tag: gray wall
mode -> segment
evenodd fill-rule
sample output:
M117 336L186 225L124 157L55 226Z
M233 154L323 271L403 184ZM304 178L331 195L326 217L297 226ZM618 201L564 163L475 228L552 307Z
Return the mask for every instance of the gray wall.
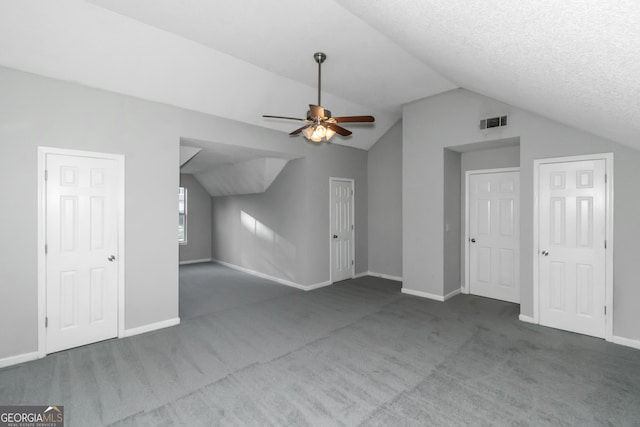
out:
M369 272L397 278L402 278L402 122L398 121L368 152L368 204Z
M466 171L473 170L490 169L514 167L519 167L520 163L520 145L511 145L497 148L490 148L472 151L468 151L461 153L461 177L464 181Z
M190 138L294 154L312 159L300 184L305 187L304 195L288 207L294 210L300 205L311 226L295 232L302 234L306 245L300 249L303 262L295 266L303 283L316 283L328 279L329 259L329 224L328 213L329 175L356 179L356 272L366 271L368 266L366 152L339 146L313 146L298 138L288 138L285 133L116 94L0 67L0 189L4 195L0 223L12 225L5 228L5 236L11 243L0 248L0 359L37 351L37 145L123 154L125 158L126 190L125 199L126 266L125 273L125 329L133 329L178 317L178 269L179 251L176 236L176 192L179 185L179 138Z
M443 221L440 225L444 231L443 240L443 295L446 296L460 289L461 277L460 264L461 266L461 229L460 225L461 205L461 200L460 196L461 188L461 177L460 173L461 165L461 154L444 148L443 153L444 174L443 179L444 190L442 207L443 213ZM433 203L432 209L436 208L439 204Z
M180 186L187 188L187 243L179 245L179 258L180 262L203 260L211 259L211 197L208 193L192 175L188 174L180 174Z
M0 67L0 188L3 198L0 221L3 226L5 242L0 248L0 358L37 351L37 146L43 146L124 154L126 182L125 194L126 264L125 327L129 329L178 317L178 297L177 270L178 248L176 240L176 190L178 186L178 116L173 108L16 71Z
M306 280L305 284L321 283L329 280L330 260L329 252L331 237L330 229L329 206L330 185L329 177L355 179L355 275L368 271L368 224L367 203L368 193L367 170L367 151L329 144L325 144L320 146L314 145L307 159L307 211L308 219L306 228L309 245L307 256L308 263Z
M355 179L355 274L368 271L367 168L367 151L329 144L313 145L298 137L297 143L304 151L305 157L290 161L265 193L251 195L216 197L212 199L212 258L303 285L311 285L325 282L330 279L329 251L330 247L329 184L330 177Z
M306 238L305 168L306 158L290 161L268 189L263 193L249 195L212 197L211 225L212 258L216 259L276 277L302 284L305 271L307 245Z
M614 240L614 335L634 339L640 339L640 312L637 308L640 292L637 279L637 261L640 257L640 221L640 203L637 193L638 170L640 170L640 152L602 138L557 123L533 114L465 90L459 89L405 105L403 113L403 275L405 288L441 295L444 291L443 233L442 229L444 210L432 207L444 198L444 163L442 157L443 148L497 139L520 137L521 197L521 276L521 313L532 317L533 310L533 160L541 158L607 152L614 152L615 189ZM484 132L477 128L480 117L503 112L511 114L509 128Z

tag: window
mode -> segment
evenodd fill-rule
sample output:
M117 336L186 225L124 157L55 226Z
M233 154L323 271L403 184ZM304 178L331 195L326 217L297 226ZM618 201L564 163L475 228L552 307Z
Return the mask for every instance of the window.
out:
M179 187L178 208L178 212L179 216L178 220L178 239L180 243L187 243L187 189L183 187Z

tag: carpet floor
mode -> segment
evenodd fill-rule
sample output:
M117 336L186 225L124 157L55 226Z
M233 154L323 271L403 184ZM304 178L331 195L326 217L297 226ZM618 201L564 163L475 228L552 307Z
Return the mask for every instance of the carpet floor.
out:
M520 322L518 305L462 294L442 303L400 294L400 283L372 277L349 280L310 292L292 289L209 263L180 267L181 325L123 339L110 340L58 353L36 361L0 369L0 404L64 404L67 426L271 426L431 426L640 426L640 351L593 338Z

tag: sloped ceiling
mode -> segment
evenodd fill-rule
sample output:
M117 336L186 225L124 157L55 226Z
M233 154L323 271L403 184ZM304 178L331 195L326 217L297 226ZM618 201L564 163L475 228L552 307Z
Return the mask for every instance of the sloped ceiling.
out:
M289 161L299 157L293 154L264 150L208 141L202 141L186 138L181 138L180 152L186 156L193 154L187 161L181 164L181 173L190 174L203 186L212 197L234 195L261 193L267 190L272 183Z
M334 142L367 150L399 119L402 104L458 87L462 87L628 145L640 148L640 3L634 1L534 0L529 2L440 0L369 1L361 0L326 0L320 3L308 0L245 0L237 1L181 0L62 0L54 2L34 1L0 2L0 65L174 105L264 127L289 132L296 123L262 119L262 113L301 117L316 99L316 66L312 58L313 51L325 51L329 56L323 68L323 103L336 115L374 114L376 125L354 127L354 137Z
M539 0L527 1L407 0L400 2L353 0L337 0L341 4L419 59L433 68L459 86L636 148L640 148L640 2L633 0Z

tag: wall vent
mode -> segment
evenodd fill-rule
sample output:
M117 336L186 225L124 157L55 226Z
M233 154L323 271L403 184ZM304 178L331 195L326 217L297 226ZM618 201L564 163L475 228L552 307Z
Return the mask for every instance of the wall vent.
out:
M502 116L499 116L487 118L480 121L480 129L488 129L507 126L508 122L508 118L506 114Z

